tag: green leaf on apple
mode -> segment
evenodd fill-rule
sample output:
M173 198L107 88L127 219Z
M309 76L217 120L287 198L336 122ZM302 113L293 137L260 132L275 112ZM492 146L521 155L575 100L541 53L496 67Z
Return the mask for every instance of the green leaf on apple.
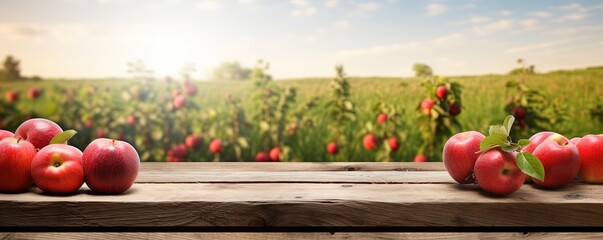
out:
M77 131L73 130L67 130L58 134L54 137L51 140L49 144L67 144L68 140L72 138L73 136L77 134Z
M507 132L507 136L509 136L512 128L512 126L515 120L514 116L510 115L508 115L505 119L503 125L505 128Z
M513 152L518 150L519 148L520 147L515 144L509 144L506 146L501 146L501 149L504 151L509 152Z
M489 134L491 135L496 133L508 136L508 133L504 126L500 125L491 125L489 129Z
M520 139L518 142L519 147L523 147L521 148L528 146L531 142L527 139Z
M540 160L532 154L528 152L519 152L516 157L516 162L518 166L522 171L528 175L541 181L545 181L544 180L545 175L544 168Z
M494 133L484 138L480 143L480 151L478 152L484 152L497 147L508 146L509 144L507 140L507 136L503 134L498 133Z

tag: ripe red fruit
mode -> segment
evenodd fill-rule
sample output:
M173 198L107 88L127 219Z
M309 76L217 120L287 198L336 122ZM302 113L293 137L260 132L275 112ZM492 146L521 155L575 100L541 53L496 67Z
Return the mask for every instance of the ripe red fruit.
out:
M186 137L185 142L186 146L193 149L197 149L199 146L202 140L202 138L198 136L194 135L190 135Z
M447 88L445 87L447 86L439 86L436 90L436 96L440 99L445 99L447 96L449 92Z
M106 134L104 130L99 129L99 130L96 131L96 137L99 138L105 138L106 136Z
M559 134L553 134L544 141L534 150L533 155L539 159L544 167L545 176L544 181L541 181L533 178L535 184L548 188L557 188L572 182L579 172L581 163L579 152L575 145L570 142L567 138Z
M513 108L513 116L517 119L522 120L525 116L526 114L526 110L523 108L519 106Z
M422 102L420 108L421 106L421 111L426 115L431 115L431 113L432 109L435 104L435 101L429 98L425 98Z
M83 153L82 166L83 166L85 181L88 187L93 191L103 194L119 194L124 192L132 186L137 176L140 163L140 159L138 154L134 148L127 142L103 138L99 138L91 142L85 149Z
M578 142L577 147L581 160L581 167L579 172L579 176L584 182L591 183L603 183L603 133L598 135L586 135Z
M269 155L265 152L261 151L256 154L256 162L266 162L270 161Z
M52 138L63 131L60 126L53 122L49 120L41 118L33 118L35 119L30 119L24 122L19 126L15 132L15 137L24 139L33 144L37 149L41 149L49 144Z
M196 85L188 85L184 86L184 91L187 95L191 96L195 96L197 93L198 92L197 87Z
M180 109L184 107L186 103L186 99L181 95L177 95L179 96L175 96L173 100L173 105L175 109Z
M570 138L570 142L577 146L577 145L581 139L580 137L575 137L571 139Z
M328 142L327 148L327 152L332 155L336 155L338 153L339 149L338 144L335 142L330 142L329 144Z
M555 134L555 132L545 131L544 132L540 132L535 134L529 138L530 144L524 148L523 147L523 151L531 153L533 153L536 148L545 140L550 136L554 134Z
M31 99L37 99L40 95L40 90L36 88L32 88L28 90L28 97Z
M425 162L427 161L427 157L423 154L419 154L415 156L414 161L415 162Z
M454 180L462 184L475 182L473 175L474 167L475 163L479 156L478 152L480 148L480 143L485 137L484 135L476 131L469 131L467 132L457 133L446 142L443 148L442 158L447 171Z
M210 151L215 154L218 153L220 153L222 151L221 140L219 139L215 139L210 143L209 147Z
M175 89L176 90L172 90L172 97L180 96L181 95L180 91Z
M368 133L370 134L365 135L365 136L363 139L363 145L365 149L369 150L373 150L376 148L377 144L377 139L374 134Z
M187 149L186 145L182 144L178 144L180 145L175 145L170 148L167 153L167 158L168 162L180 162L184 161L185 158L186 160L187 154Z
M9 102L14 102L18 100L19 98L19 93L12 91L8 91L6 94L6 100Z
M384 113L382 113L378 115L377 120L378 123L381 124L385 123L388 119L388 115Z
M1 130L0 128L0 140L1 140L8 137L14 137L14 134L12 132L5 130Z
M32 185L33 181L31 175L31 164L36 152L34 145L27 141L11 137L0 140L0 192L9 193L22 192L28 189Z
M280 161L280 148L276 147L275 147L269 152L269 156L271 161L276 161L274 162Z
M71 193L76 191L84 184L84 174L82 164L83 153L75 147L64 144L50 144L39 151L35 156L32 162L31 173L34 182L39 188L45 192L56 193Z
M398 150L400 145L399 144L398 140L394 137L390 137L388 140L389 145L391 150L395 152L396 151Z
M135 125L136 123L136 117L134 115L130 114L131 115L128 115L126 120L127 120L128 125Z
M459 102L449 103L449 112L451 116L456 116L460 114L461 112L461 104Z
M91 128L92 126L92 121L91 120L87 120L84 122L84 126L87 128Z
M475 163L474 170L474 175L479 187L488 192L501 196L508 195L518 190L524 183L526 176L518 167L515 160L515 156L511 153L503 151L500 149L492 149L480 155Z

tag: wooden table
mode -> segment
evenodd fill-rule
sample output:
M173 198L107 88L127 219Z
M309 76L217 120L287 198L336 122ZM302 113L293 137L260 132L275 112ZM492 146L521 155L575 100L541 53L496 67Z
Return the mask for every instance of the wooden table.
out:
M531 185L525 185L518 191L507 197L498 197L482 192L475 184L459 185L452 180L441 163L142 163L139 176L134 186L123 195L113 196L94 195L85 185L77 194L66 196L47 195L32 187L30 192L19 194L0 194L0 239L63 239L68 238L103 239L121 237L144 239L198 238L293 239L405 238L422 239L455 238L531 238L552 237L550 231L590 231L590 233L554 233L554 239L603 238L602 230L603 224L603 185L574 184L558 190L543 190Z

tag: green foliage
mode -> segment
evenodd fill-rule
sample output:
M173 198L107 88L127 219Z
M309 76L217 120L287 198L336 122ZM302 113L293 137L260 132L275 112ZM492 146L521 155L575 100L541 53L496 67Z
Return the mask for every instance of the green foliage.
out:
M415 73L415 76L418 77L429 77L433 76L433 72L432 68L428 65L423 63L415 63L412 68Z
M429 114L425 114L421 108L421 103L416 107L417 111L417 123L419 126L420 135L423 142L419 147L417 151L418 154L424 154L431 159L439 159L443 145L451 136L461 128L460 124L455 115L451 114L451 105L454 104L461 106L461 84L449 81L448 79L440 77L432 77L420 82L423 90L424 96L421 100L426 99L432 99L435 103ZM439 99L436 95L436 89L441 86L445 86L449 92L445 99Z
M529 72L524 71L519 74L519 80L511 80L506 83L507 90L511 95L504 108L506 113L517 115L518 110L525 112L524 116L516 116L516 123L510 135L515 138L526 138L538 132L554 128L559 124L568 120L567 110L568 106L565 102L558 99L551 100L538 90L529 88L526 83ZM518 62L523 65L521 58Z
M238 62L234 61L235 62L227 62L223 63L219 66L214 69L212 74L212 78L218 80L244 80L249 79L251 74L252 74L252 70L248 68L242 67ZM255 79L255 76L251 76L251 77Z
M331 91L331 98L326 102L325 108L328 114L330 120L329 129L331 130L330 141L334 141L340 144L346 144L342 135L346 129L345 128L347 123L356 121L355 105L350 99L350 91L351 87L345 73L343 65L336 65L336 77L332 79L330 83Z

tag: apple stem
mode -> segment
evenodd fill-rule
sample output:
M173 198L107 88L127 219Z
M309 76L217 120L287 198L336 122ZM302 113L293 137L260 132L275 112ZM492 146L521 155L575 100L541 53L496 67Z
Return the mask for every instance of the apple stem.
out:
M115 145L116 143L115 139L112 139L111 145Z

